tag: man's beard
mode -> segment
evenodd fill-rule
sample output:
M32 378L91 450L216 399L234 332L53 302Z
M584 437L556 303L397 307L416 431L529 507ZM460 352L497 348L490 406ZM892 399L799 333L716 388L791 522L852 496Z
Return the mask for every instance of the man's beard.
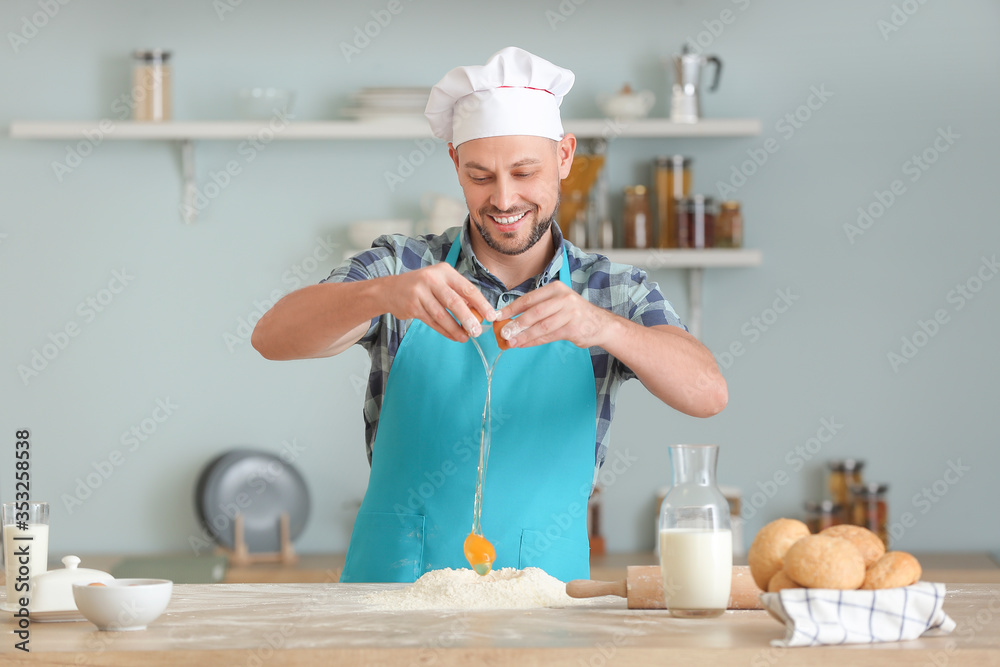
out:
M500 243L497 238L491 235L487 225L480 221L488 215L484 209L479 212L480 220L472 219L485 242L490 248L505 255L514 256L523 254L539 242L551 226L557 214L560 200L558 196L556 204L551 215L544 219L538 219L534 224L528 237L522 245L515 247L506 246ZM499 217L509 217L509 213ZM525 215L533 214L529 210ZM512 237L516 232L509 233Z

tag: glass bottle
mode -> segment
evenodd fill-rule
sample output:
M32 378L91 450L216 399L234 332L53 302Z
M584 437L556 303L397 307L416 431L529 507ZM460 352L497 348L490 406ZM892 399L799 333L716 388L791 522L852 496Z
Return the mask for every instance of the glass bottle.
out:
M850 523L867 528L876 534L889 549L888 514L886 495L889 486L884 483L869 483L867 484L854 484L849 486L850 496Z
M716 484L718 445L672 445L668 447L673 473L673 483L661 506L659 530L660 560L666 605L671 615L684 618L711 618L723 614L728 605L732 576L732 535L728 501Z
M691 158L680 155L658 156L654 162L654 178L656 218L654 224L654 247L665 248L677 247L676 212L676 200L689 196L691 188Z
M720 210L716 222L716 227L714 237L714 247L725 248L742 248L743 222L740 206L740 202L729 200L720 203Z
M132 96L133 100L133 120L138 121L166 121L171 119L171 68L168 63L171 53L161 49L150 49L148 50L136 50L133 54Z
M625 248L648 248L650 243L650 228L651 220L649 202L646 186L642 185L637 185L633 187L625 187L625 203L623 220Z

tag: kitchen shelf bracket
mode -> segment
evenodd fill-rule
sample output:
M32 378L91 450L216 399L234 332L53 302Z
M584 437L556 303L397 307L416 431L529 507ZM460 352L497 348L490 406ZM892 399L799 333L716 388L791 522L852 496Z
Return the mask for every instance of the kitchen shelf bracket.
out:
M181 161L183 181L183 197L180 209L182 221L188 224L194 223L197 218L196 196L197 192L195 161L195 147L193 139L188 138L180 141Z
M687 268L689 315L688 327L690 333L699 340L701 339L702 319L702 292L703 270L701 267Z

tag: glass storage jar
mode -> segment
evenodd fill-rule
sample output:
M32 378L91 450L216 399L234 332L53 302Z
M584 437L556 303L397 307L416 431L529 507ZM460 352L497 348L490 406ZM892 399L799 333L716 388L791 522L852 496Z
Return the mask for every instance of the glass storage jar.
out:
M168 63L171 53L162 49L134 50L132 82L133 119L137 121L165 121L171 119L171 68Z
M720 203L720 210L716 219L714 239L714 247L725 248L741 248L743 241L743 220L739 201L728 200Z
M844 513L843 506L828 500L817 502L806 501L804 504L806 515L805 522L812 534L818 533L823 530L832 526L842 524L844 517Z
M829 470L828 479L828 486L830 498L833 502L847 508L849 499L849 486L862 483L862 471L865 461L856 459L843 459L826 461Z
M701 195L695 195L677 201L677 231L678 237L677 248L711 248L714 244L715 216L716 216L714 201L712 197Z
M641 185L625 188L625 201L623 221L624 242L626 248L648 248L650 241L650 228L651 220L649 202L646 186Z
M886 495L888 488L888 484L882 483L868 483L866 484L854 484L849 487L850 496L851 518L850 523L867 528L876 534L880 538L888 550L889 546L888 519L888 509Z
M655 211L654 232L654 247L665 248L677 247L676 213L676 200L688 197L690 193L692 180L691 165L693 159L680 155L658 156L654 162Z

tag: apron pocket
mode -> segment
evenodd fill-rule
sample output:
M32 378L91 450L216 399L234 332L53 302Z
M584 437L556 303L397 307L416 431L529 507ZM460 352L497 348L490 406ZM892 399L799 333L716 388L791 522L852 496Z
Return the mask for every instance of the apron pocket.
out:
M360 512L356 519L341 582L379 582L412 583L422 574L424 542L424 516L392 513Z
M540 531L526 529L521 531L518 567L522 569L528 567L537 567L559 580L566 582L576 579L590 579L589 543L560 536L551 537Z

